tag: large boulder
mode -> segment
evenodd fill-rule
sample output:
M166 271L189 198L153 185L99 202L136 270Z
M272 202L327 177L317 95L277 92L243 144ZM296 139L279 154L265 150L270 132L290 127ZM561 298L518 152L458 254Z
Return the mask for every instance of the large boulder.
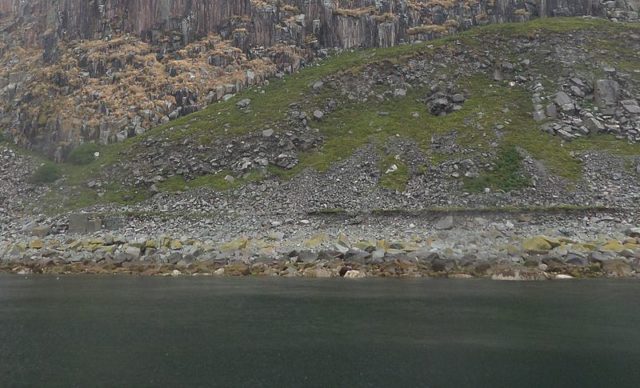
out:
M630 265L625 261L621 259L613 259L603 263L603 271L610 277L628 277L632 275L632 269Z
M453 109L453 104L449 100L449 99L445 97L440 97L442 98L437 98L431 101L427 104L429 110L433 115L438 116L444 115L451 112Z
M566 93L561 91L556 94L554 101L561 109L561 110L565 112L569 112L575 110L575 104L573 100Z
M544 237L538 236L536 237L530 238L524 241L523 242L523 249L528 252L535 253L539 253L548 251L552 249L552 245Z
M620 92L620 86L616 81L608 79L600 79L595 82L594 91L594 96L596 105L601 108L605 108L614 106L617 104Z
M591 117L584 120L584 125L590 132L595 133L604 131L605 129L604 125L598 119Z
M635 100L625 100L621 101L623 108L627 113L634 114L640 114L640 106L639 106L637 101Z
M454 225L454 221L453 216L447 216L442 218L436 222L435 227L438 230L448 230L453 229Z

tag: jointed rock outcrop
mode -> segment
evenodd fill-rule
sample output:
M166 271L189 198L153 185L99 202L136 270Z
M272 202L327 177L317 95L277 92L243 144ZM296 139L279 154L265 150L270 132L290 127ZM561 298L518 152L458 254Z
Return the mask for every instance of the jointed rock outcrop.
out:
M4 32L0 50L0 131L22 146L43 151L57 160L63 160L75 145L85 142L113 143L143 133L152 127L195 111L277 74L295 71L315 56L325 55L327 48L385 47L434 38L477 25L525 20L536 17L594 15L623 20L637 19L639 7L638 0L597 3L584 0L532 2L519 1L363 0L354 1L294 0L281 1L259 0L81 0L35 1L0 0L0 29Z

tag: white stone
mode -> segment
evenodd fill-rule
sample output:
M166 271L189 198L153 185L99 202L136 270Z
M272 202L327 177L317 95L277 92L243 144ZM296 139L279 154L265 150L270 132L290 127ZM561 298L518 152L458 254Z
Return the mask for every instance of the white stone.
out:
M350 270L345 273L344 278L351 279L364 278L365 276L365 274L357 270Z

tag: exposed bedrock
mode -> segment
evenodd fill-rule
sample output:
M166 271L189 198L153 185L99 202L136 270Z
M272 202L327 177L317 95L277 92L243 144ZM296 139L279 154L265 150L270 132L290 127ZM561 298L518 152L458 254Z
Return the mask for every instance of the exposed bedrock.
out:
M238 29L246 29L249 35L249 45L266 46L285 40L302 44L310 34L324 47L386 46L396 44L408 38L410 28L429 25L440 25L451 19L455 20L462 26L492 22L516 21L531 17L552 16L604 15L609 10L618 9L618 17L625 18L624 10L637 15L640 0L599 1L595 0L388 0L143 0L32 0L27 2L19 0L0 0L0 13L11 21L4 25L6 32L27 25L30 30L23 37L22 43L29 45L43 44L42 37L51 34L66 40L81 39L99 39L122 33L135 34L150 42L158 41L163 34L170 33L180 37L184 44L212 33L231 39Z
M186 114L275 75L295 71L323 48L389 47L398 44L432 39L477 25L527 20L536 17L594 15L620 20L638 20L640 0L398 0L32 0L0 0L0 133L21 145L61 158L76 144L88 141L107 143L123 140L141 133L152 127Z

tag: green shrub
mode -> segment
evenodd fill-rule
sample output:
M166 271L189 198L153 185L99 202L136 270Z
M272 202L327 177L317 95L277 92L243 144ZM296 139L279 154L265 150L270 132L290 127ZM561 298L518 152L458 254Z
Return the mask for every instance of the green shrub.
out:
M518 152L515 147L504 147L498 153L493 171L488 171L476 178L465 180L465 188L470 191L475 192L480 192L485 188L501 190L506 192L521 189L530 186L531 183L528 177L524 174L523 163L523 158Z
M59 167L52 163L48 162L41 165L33 174L31 178L31 182L37 184L42 184L51 183L55 181L61 177L61 173Z
M86 143L78 146L73 150L71 152L68 157L68 161L72 164L77 165L86 165L92 163L95 159L94 153L98 152L99 148L96 144L90 143Z
M0 143L4 143L4 142L8 141L8 140L5 135L4 133L0 132Z

